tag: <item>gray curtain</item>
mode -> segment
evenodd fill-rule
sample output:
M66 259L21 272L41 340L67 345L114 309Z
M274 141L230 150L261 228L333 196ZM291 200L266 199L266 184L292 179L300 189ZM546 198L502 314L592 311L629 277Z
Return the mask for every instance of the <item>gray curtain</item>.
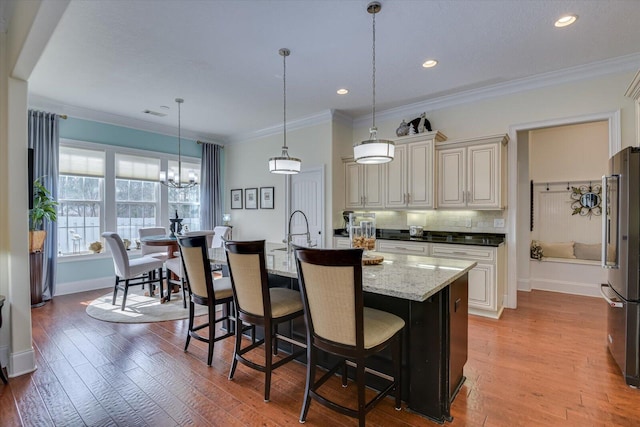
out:
M222 209L221 168L222 146L210 143L202 143L201 174L200 226L202 230L211 230L217 225L222 225Z
M54 200L58 200L58 167L59 145L59 117L55 114L32 110L28 111L28 128L29 148L34 149L33 179L39 178L43 184L50 192ZM57 260L57 224L45 221L44 229L47 233L44 249L43 270L43 300L50 300L55 294L55 284Z

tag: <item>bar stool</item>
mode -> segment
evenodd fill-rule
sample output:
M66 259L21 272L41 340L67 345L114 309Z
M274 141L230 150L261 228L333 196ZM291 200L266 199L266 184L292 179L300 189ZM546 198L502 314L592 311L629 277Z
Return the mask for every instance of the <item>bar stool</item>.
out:
M362 249L332 250L304 249L296 248L296 257L298 276L304 307L305 320L307 325L307 377L303 404L299 422L305 422L312 398L332 409L359 420L359 426L365 426L365 415L390 392L395 392L395 408L401 410L401 387L402 333L405 323L403 319L388 312L365 307L362 285ZM342 386L347 387L346 364L347 359L356 365L357 409L353 409L332 401L318 392L319 388L342 367ZM386 387L369 401L365 401L365 371L389 380L389 376L365 368L366 358L388 347L392 349L393 375ZM316 350L324 351L343 359L316 381Z

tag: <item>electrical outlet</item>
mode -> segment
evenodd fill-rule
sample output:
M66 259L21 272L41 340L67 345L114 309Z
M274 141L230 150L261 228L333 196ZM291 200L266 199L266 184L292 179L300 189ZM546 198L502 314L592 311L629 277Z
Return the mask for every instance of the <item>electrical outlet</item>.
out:
M466 228L471 228L472 226L472 220L469 218L465 220L465 224Z
M494 219L494 228L504 228L505 226L505 220L501 218L499 219Z

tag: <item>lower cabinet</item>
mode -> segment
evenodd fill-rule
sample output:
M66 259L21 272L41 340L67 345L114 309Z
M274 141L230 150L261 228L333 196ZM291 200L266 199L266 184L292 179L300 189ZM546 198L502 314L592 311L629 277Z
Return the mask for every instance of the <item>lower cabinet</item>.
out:
M477 265L468 274L469 287L468 292L469 313L494 318L499 318L503 310L503 297L505 289L506 279L505 246L503 245L496 247L475 246L448 244L432 244L431 256L441 258L462 259L476 261Z
M403 241L385 240L377 240L376 247L376 251L409 255L416 255L429 256L429 243Z
M333 242L333 248L336 249L346 249L350 248L350 242L348 237L334 237Z

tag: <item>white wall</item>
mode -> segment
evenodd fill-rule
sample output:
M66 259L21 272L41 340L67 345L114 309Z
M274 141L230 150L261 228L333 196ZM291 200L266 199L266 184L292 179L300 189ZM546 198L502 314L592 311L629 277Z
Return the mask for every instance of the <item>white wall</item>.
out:
M268 169L268 158L280 155L283 140L282 135L278 134L248 141L225 145L225 206L230 206L230 189L241 189L274 186L274 209L266 210L228 209L233 227L233 238L240 240L265 239L272 242L281 242L286 234L286 222L288 218L285 208L285 175L271 174ZM290 156L300 158L303 170L325 166L325 218L332 218L332 157L331 142L332 138L331 123L326 123L287 132L287 142ZM330 235L331 221L326 221L325 237Z

